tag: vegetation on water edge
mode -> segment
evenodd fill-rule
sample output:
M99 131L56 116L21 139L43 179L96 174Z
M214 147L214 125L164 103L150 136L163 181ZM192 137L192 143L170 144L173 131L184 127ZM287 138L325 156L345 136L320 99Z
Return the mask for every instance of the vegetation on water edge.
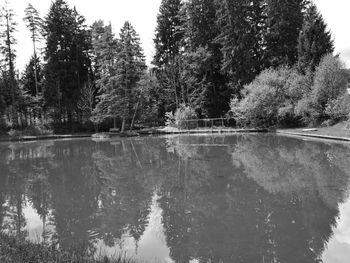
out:
M323 57L319 65L315 68L315 72L310 72L307 74L302 74L294 68L285 67L264 70L252 83L244 87L241 94L242 100L237 97L231 100L231 113L239 125L243 126L266 127L276 126L281 127L320 126L329 126L347 119L350 112L350 97L347 91L347 86L350 80L350 73L344 66L339 57L328 54Z
M72 249L72 251L65 251L61 249L57 249L56 247L38 243L32 243L32 242L12 237L3 233L0 233L0 262L13 263L71 263L75 262L86 263L135 263L136 261L126 258L126 256L121 255L114 257L109 258L105 256L97 257L92 256L87 253L83 253L79 251Z

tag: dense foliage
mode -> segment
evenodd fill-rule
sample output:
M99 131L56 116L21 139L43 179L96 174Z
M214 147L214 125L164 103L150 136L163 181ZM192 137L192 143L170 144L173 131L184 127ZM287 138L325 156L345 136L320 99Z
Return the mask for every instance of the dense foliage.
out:
M228 112L243 125L298 125L323 122L329 119L335 121L345 118L347 110L347 98L343 93L349 79L340 61L330 55L321 61L322 57L333 52L334 43L326 24L314 4L307 0L239 0L235 1L207 0L162 0L157 18L154 42L155 52L151 67L147 69L139 37L132 25L126 21L119 36L115 37L112 27L99 20L89 27L82 16L64 0L54 0L44 19L30 3L24 11L24 21L29 31L33 45L32 56L23 72L18 73L15 65L16 55L16 40L13 34L17 29L13 11L7 3L2 9L0 19L1 32L0 37L1 64L0 81L0 125L2 132L9 128L19 129L38 124L58 130L73 130L92 129L94 123L106 128L119 125L123 129L139 124L159 125L164 124L167 112L174 112L181 107L190 107L195 113L195 118L216 118L225 116ZM40 45L45 47L42 54L36 48Z
M253 126L285 126L329 124L345 119L350 109L348 104L349 98L346 89L349 79L349 75L338 57L328 54L323 57L314 74L304 75L298 72L296 69L283 67L276 69L269 69L264 71L250 84L245 86L242 92L242 101L235 98L231 100L231 112L240 125L244 126L248 125Z

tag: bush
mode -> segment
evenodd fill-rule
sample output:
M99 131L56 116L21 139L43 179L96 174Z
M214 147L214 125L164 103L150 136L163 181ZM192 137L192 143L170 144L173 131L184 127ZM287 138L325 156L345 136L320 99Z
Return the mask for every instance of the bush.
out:
M328 116L331 123L332 124L342 121L346 120L348 118L350 111L350 98L349 94L345 93L344 95L338 97L337 99L331 100L328 102L326 107L325 112Z
M165 125L169 127L173 127L177 126L174 124L176 123L175 116L173 113L174 112L166 112L165 115Z
M322 122L330 117L328 116L326 110L328 105L332 105L339 97L346 93L346 88L348 81L346 72L344 64L340 60L338 56L334 56L331 54L327 54L329 55L324 56L321 61L315 72L314 83L312 89L310 98L314 107L314 111L318 114L315 117L318 119L316 121Z
M51 129L48 129L45 125L39 124L37 125L31 125L27 127L23 130L17 130L11 129L8 133L11 137L30 136L37 136L50 135L53 133Z
M314 126L327 121L328 124L343 120L349 112L349 102L344 96L349 76L339 58L329 54L322 59L314 74L309 73L306 75L299 74L296 70L283 67L278 69L269 69L264 71L250 84L245 86L242 92L243 99L240 101L236 98L231 99L231 113L234 117L240 126L250 126L259 127L280 126L287 127L303 125Z
M186 106L185 104L181 104L179 108L176 111L174 115L175 122L175 126L179 128L186 129L190 129L196 127L196 124L194 127L193 123L187 121L190 120L195 120L197 119L197 115L194 109L190 106Z
M303 125L307 125L308 126L313 127L317 125L318 113L315 109L316 108L308 93L299 101L298 102L295 108L295 115L300 118L301 121Z
M309 89L309 78L301 75L295 70L283 67L279 69L269 69L264 71L250 84L244 87L242 92L243 100L239 101L235 98L231 100L231 112L236 120L238 125L243 126L265 127L277 125L293 125L297 122L294 113L296 102L301 98L304 91Z

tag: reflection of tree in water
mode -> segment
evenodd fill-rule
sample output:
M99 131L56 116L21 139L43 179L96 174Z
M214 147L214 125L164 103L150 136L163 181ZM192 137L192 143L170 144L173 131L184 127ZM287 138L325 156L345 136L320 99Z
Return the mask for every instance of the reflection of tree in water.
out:
M247 176L256 182L268 192L273 194L276 200L271 208L272 214L271 219L277 230L274 237L275 243L281 245L279 249L284 251L285 258L281 258L282 262L295 253L296 248L301 251L311 259L315 260L322 253L328 240L332 233L332 228L335 224L338 213L338 204L344 200L345 191L348 187L350 163L343 162L350 158L347 146L329 145L323 143L307 142L295 139L271 136L250 136L238 142L232 155L235 165L242 166ZM291 246L281 246L287 240ZM294 223L290 225L284 223L289 221ZM282 233L290 233L288 236Z
M336 207L339 201L343 201L343 194L347 187L350 174L350 163L345 161L350 158L349 148L344 146L307 142L296 139L282 137L260 136L251 136L238 142L234 151L232 157L236 166L243 165L247 176L253 179L271 193L294 193L301 197L310 195L310 191L315 191L318 193L312 193L313 197L319 193L326 203L332 208Z
M0 227L2 228L4 222L3 222L6 215L6 206L5 208L7 190L8 180L8 170L9 166L8 165L2 157L6 156L4 150L1 150L3 148L0 148L0 171L1 171L0 176Z
M159 167L161 160L159 150L150 143L147 147L136 140L121 140L112 142L112 145L108 142L104 144L100 151L94 153L94 160L102 175L104 182L104 186L101 191L99 199L99 227L98 231L109 246L112 246L121 239L123 234L129 234L138 242L143 234L148 223L148 218L150 211L150 207L155 186L155 179L156 175L154 167Z
M36 163L32 163L32 159L43 158L46 156L46 149L48 145L44 147L33 147L29 144L26 145L17 143L19 144L10 144L9 147L1 147L0 158L0 182L1 180L0 194L1 204L3 204L1 208L1 222L2 230L10 234L16 235L19 238L26 238L29 233L25 230L26 224L26 219L24 218L23 209L27 201L26 196L26 190L33 175L32 171L28 169L28 165L31 164L35 167Z
M191 188L167 188L170 184L165 184L166 191L160 204L164 211L164 218L168 245L171 249L171 256L177 262L187 262L192 258L196 258L203 262L272 262L317 262L331 234L338 212L337 204L343 200L345 190L348 184L348 166L344 161L347 148L336 146L332 147L316 143L301 143L301 141L286 138L277 140L276 136L249 136L245 137L232 137L227 142L227 147L210 146L205 153L199 152L202 146L198 145L196 154L191 150L191 159L200 160L210 160L207 164L207 175L202 175L211 179L205 184L187 182L192 175L183 176L185 171L177 170L184 179L183 185L191 185ZM175 170L169 179L174 178ZM197 137L198 142L204 144Z
M93 209L94 204L89 197L93 195L92 188L88 179L89 175L85 175L79 171L86 164L91 165L91 152L93 144L87 144L85 141L79 145L76 141L73 146L70 142L48 143L44 142L29 144L12 144L6 149L10 149L9 153L4 155L7 162L6 167L10 167L9 171L1 174L1 178L8 178L8 182L4 188L5 194L12 211L15 206L11 204L11 196L21 197L24 200L29 201L43 221L44 239L46 235L45 230L46 224L50 223L55 225L57 233L52 241L59 242L61 248L69 248L76 239L81 243L89 243L89 238L86 233L90 226L95 211ZM17 202L18 211L22 210L25 204ZM80 158L75 158L76 154Z
M52 151L55 156L55 166L50 169L48 180L50 187L50 203L52 217L55 227L55 232L54 241L59 243L60 247L66 249L73 249L83 254L87 249L93 254L95 251L94 243L97 242L96 238L90 235L90 230L96 227L96 217L97 203L99 191L98 178L93 168L91 153L94 149L95 144L88 141L75 141L73 144L69 141L65 142L60 142L56 144Z
M338 204L343 201L349 178L348 147L329 145L273 136L186 136L163 138L124 139L104 142L94 142L86 140L63 141L51 143L23 144L12 144L8 147L0 147L0 224L25 236L22 207L29 201L42 219L55 226L56 235L52 239L63 247L94 251L98 240L103 239L107 245L112 246L119 243L124 235L131 235L137 243L142 236L148 223L152 198L155 190L160 197L159 204L163 212L163 221L167 244L170 249L170 256L176 262L187 262L195 258L202 262L289 262L316 262L330 236L338 213ZM8 220L9 213L14 217Z

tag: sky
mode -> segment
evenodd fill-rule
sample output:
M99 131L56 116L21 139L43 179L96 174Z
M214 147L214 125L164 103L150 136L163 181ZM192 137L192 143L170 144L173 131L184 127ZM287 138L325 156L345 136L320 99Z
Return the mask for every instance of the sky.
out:
M112 24L113 30L117 35L126 20L130 22L140 36L146 59L149 65L154 54L154 48L153 41L156 24L156 18L158 13L161 0L66 0L71 7L75 6L80 14L84 15L89 26L95 21L100 19ZM335 42L335 53L340 53L341 58L350 69L350 17L349 13L350 7L350 0L314 0L314 1L326 22ZM16 19L18 23L18 28L17 37L18 43L16 48L17 52L17 67L22 70L32 54L32 46L29 33L25 26L23 21L24 11L29 2L39 11L43 17L47 14L52 0L7 0L16 13ZM0 0L1 6L6 0Z

